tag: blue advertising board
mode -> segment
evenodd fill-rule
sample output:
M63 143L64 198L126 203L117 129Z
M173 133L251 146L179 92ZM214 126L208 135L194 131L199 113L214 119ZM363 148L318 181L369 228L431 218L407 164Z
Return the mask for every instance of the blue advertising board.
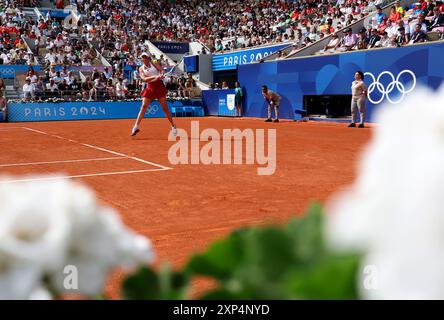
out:
M68 120L87 120L110 119L121 119L136 118L140 109L141 101L135 101L131 102L71 102L49 103L10 103L8 106L8 122L41 121ZM145 118L159 118L166 117L159 103L155 100L149 106L145 114ZM168 102L170 109L173 103Z
M258 61L279 50L289 46L288 42L287 44L283 44L265 47L256 48L252 49L236 51L222 54L216 54L212 56L212 70L214 71L233 70L237 68L237 65L240 65L252 63Z
M39 12L40 11L42 15L46 17L47 14L50 10L50 14L51 18L60 18L62 19L67 17L70 13L70 11L69 10L59 9L47 9L39 8Z
M188 53L190 49L189 48L189 43L185 42L177 42L157 41L151 41L158 49L167 54L169 53L172 54L181 54Z
M302 109L304 95L351 95L351 85L356 71L361 70L365 75L364 81L368 88L368 95L366 103L367 111L367 120L371 121L373 112L379 107L402 103L405 97L414 93L416 88L423 86L436 90L444 80L444 68L442 68L442 58L444 54L444 42L407 46L399 48L391 48L309 57L238 66L238 79L245 90L244 112L251 117L267 117L266 104L261 93L261 85L265 84L272 90L280 94L282 98L280 112L281 118L294 119L300 119L300 115L294 111Z
M219 116L236 116L235 102L234 104L235 91L232 89L221 90L215 89L217 90L202 90L202 100L204 104L205 112L206 115Z
M30 67L29 65L0 65L0 77L2 78L6 78L11 79L15 78L16 73L24 73L28 71ZM32 66L35 71L40 71L40 66Z
M184 66L185 72L195 73L199 71L198 69L199 57L198 55L191 55L193 56L188 56L184 57Z

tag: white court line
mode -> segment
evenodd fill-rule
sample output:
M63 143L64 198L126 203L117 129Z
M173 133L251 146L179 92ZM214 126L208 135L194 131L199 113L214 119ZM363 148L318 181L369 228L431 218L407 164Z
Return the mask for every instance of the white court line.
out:
M131 171L109 172L102 173L88 174L77 175L67 176L54 176L38 178L21 179L13 180L0 180L0 184L15 183L23 182L38 181L46 181L50 180L67 179L78 178L87 177L100 176L119 175L126 174L141 173L146 172L161 171L168 170L166 169L158 168L160 169L155 169L135 170Z
M0 131L13 131L10 129L23 129L23 127L0 127Z
M101 161L119 159L126 159L126 157L121 156L119 157L98 158L86 159L65 160L64 160L42 162L19 163L11 164L0 164L0 167L25 166L28 165L39 165L46 164L67 163L85 162L96 161Z
M125 157L136 161L155 166L164 170L171 170L172 168L151 162L135 157L130 156L125 154L99 147L88 144L83 143L57 135L47 133L39 130L33 129L27 127L23 127L24 129L35 132L45 135L51 136L56 138L69 141L78 144L91 148L102 151L119 156Z

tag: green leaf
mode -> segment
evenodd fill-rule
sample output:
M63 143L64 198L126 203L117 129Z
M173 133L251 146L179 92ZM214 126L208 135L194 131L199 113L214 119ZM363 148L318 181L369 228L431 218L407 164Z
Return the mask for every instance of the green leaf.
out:
M311 267L304 270L297 270L286 279L288 287L294 298L311 299L358 299L357 284L357 278L359 267L360 255L349 255L347 256L329 256L318 262Z
M122 287L122 295L124 299L131 300L151 300L160 298L160 286L159 281L157 275L154 271L147 267L141 267L137 272L127 277L124 281Z
M174 272L171 267L171 266L167 264L163 264L160 269L159 274L159 279L161 295L161 299L171 300L184 299L188 288L189 279L188 275L182 272Z
M225 239L219 240L212 244L203 254L199 254L192 257L186 268L186 271L191 274L210 276L212 276L220 280L229 278L242 262L244 258L244 253L243 236L246 230L242 230L233 233Z
M169 265L163 265L158 273L151 269L146 267L142 267L135 273L127 277L124 281L122 287L122 294L124 299L137 300L158 300L160 299L165 300L184 299L185 297L189 281L188 277L185 273L172 271Z
M319 203L315 203L308 208L308 212L301 218L291 220L286 227L286 231L293 240L293 248L295 256L299 264L308 264L317 259L325 253L325 246L322 232L323 216L322 207Z
M246 258L246 262L253 270L257 270L261 279L256 279L264 281L266 280L271 281L280 278L285 271L294 263L294 258L291 238L281 230L275 227L267 227L265 228L260 228L252 229L246 236L245 246Z

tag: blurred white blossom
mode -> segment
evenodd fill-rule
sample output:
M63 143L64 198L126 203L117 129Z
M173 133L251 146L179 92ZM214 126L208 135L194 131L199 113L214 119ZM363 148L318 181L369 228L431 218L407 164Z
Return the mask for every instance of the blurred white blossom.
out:
M66 265L74 265L78 271L78 293L92 295L101 293L109 272L115 267L135 267L139 264L152 262L154 256L149 239L136 234L124 225L115 211L98 203L93 192L86 187L67 179L52 180L0 184L0 299L43 299L51 297L49 290L58 294L67 291L64 287L64 269Z
M362 298L375 299L444 299L444 208L443 204L444 175L444 87L438 93L417 90L415 95L408 96L404 103L397 106L385 105L378 112L372 140L365 150L358 168L358 178L352 186L334 197L327 206L327 216L326 233L328 242L337 249L358 250L366 254L362 267L372 265L377 271L377 287L369 289L363 286L366 275L362 273L359 281Z

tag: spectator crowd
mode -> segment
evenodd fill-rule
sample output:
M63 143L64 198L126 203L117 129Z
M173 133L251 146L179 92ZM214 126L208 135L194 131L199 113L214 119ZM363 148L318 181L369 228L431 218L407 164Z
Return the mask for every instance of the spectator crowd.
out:
M377 7L377 13L368 26L360 29L358 33L353 33L351 28L345 28L342 38L335 32L333 32L331 39L325 47L319 53L356 50L362 50L374 48L400 47L402 46L424 42L430 40L432 34L435 34L435 39L443 38L444 32L444 6L441 2L428 0L413 5L406 11L397 0L391 8L389 15L383 13L381 7Z
M118 99L130 97L143 86L136 68L141 64L138 58L142 52L149 51L145 40L170 41L200 41L210 52L215 53L273 43L292 43L295 50L311 45L316 41L330 35L331 39L319 53L368 49L380 47L393 47L422 42L428 39L427 32L444 33L443 3L439 1L421 0L410 8L404 8L399 1L394 3L388 16L380 8L391 0L256 0L230 1L212 0L208 1L190 0L70 0L71 5L78 11L66 19L54 18L50 10L45 16L25 17L22 6L38 6L38 0L24 1L0 0L0 64L17 64L40 65L45 71L41 76L31 70L23 87L26 99L57 96L72 99ZM166 84L176 97L191 97L195 95L196 83L191 76L168 78ZM86 73L86 78L81 79L75 67L100 67L102 56L111 63L109 71ZM369 25L354 33L349 26L377 10ZM157 60L167 69L170 63L161 55ZM123 72L128 65L133 70L129 75ZM277 59L285 58L284 52L278 52ZM345 31L342 36L338 36L338 30ZM63 7L63 0L56 5ZM213 85L216 89L224 85Z

